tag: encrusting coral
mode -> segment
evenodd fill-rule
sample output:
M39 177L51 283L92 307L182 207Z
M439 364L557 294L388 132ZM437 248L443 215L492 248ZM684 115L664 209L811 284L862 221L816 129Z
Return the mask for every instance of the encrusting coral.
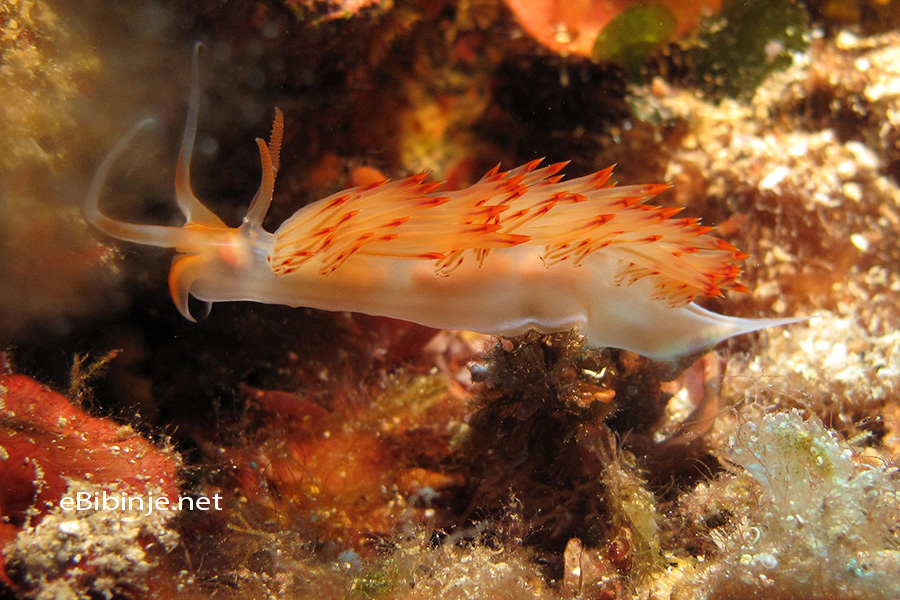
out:
M180 456L170 448L158 448L129 427L90 415L63 396L44 387L28 377L7 372L6 356L0 353L0 477L3 483L0 487L0 581L35 598L86 598L96 590L108 595L136 586L165 591L171 582L156 569L159 559L177 545L179 537L170 522L178 511L150 510L142 503L140 508L107 510L92 503L74 504L78 498L93 500L105 493L117 501L124 496L163 498L174 506L178 504Z

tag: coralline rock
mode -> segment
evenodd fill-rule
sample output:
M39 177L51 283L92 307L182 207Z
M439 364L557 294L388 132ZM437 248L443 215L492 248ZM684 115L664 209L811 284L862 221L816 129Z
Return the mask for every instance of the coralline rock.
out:
M79 506L73 503L79 496L91 500L105 493L113 497L140 496L144 499L164 497L177 507L180 458L171 450L157 447L128 427L90 415L63 396L44 387L24 375L0 374L0 503L0 545L6 547L0 559L0 580L18 589L33 592L39 598L87 596L91 592L110 593L122 585L141 584L158 556L178 544L178 534L167 526L176 510L106 510L88 501Z

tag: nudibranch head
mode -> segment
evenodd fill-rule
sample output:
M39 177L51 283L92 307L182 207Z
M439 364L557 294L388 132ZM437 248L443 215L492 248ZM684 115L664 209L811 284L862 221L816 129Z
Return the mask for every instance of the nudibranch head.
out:
M188 113L175 175L175 187L177 203L186 220L182 227L154 226L123 222L109 217L100 211L99 203L102 190L114 162L140 130L152 124L152 119L145 119L132 128L112 149L98 168L88 192L85 204L85 216L90 223L106 234L124 241L176 249L178 253L174 258L169 278L169 288L174 302L183 316L194 322L187 305L192 288L199 279L239 278L242 272L250 271L261 254L265 256L268 234L261 225L272 199L283 134L283 114L277 109L269 144L257 138L263 172L261 184L241 225L236 228L229 227L194 195L190 179L190 167L198 120L200 95L199 91L198 44L193 53L193 76Z

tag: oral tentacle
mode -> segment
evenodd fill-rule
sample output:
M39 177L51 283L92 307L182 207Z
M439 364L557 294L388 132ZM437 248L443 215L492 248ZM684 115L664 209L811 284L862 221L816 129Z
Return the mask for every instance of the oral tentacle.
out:
M213 227L225 227L223 221L199 201L192 190L190 171L193 149L195 143L199 117L200 91L199 78L199 51L202 44L198 43L194 46L192 61L192 76L188 106L188 112L180 150L177 162L175 180L175 190L177 203L186 220Z
M125 241L161 247L175 247L183 237L182 228L165 226L145 225L125 222L106 216L99 208L100 197L113 165L138 132L154 123L154 119L144 119L131 128L113 147L98 167L86 196L84 212L87 220L95 227L107 235Z

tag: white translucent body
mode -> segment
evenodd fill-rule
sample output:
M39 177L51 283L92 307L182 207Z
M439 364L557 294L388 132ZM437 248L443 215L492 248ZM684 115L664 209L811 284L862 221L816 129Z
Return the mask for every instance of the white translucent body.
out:
M475 261L464 262L451 276L436 276L431 262L357 257L331 273L323 276L312 263L291 274L275 277L266 261L274 234L261 234L246 255L254 257L238 268L219 260L206 262L203 274L191 284L190 295L207 302L248 301L393 317L441 329L462 329L497 335L515 336L533 329L546 333L578 329L593 346L624 348L654 359L667 360L705 348L732 336L797 321L793 319L746 319L723 316L704 309L694 303L672 309L664 301L652 300L653 286L646 278L627 286L612 283L618 265L603 254L591 254L580 267L562 263L546 268L536 248L519 247L489 254L481 266Z

